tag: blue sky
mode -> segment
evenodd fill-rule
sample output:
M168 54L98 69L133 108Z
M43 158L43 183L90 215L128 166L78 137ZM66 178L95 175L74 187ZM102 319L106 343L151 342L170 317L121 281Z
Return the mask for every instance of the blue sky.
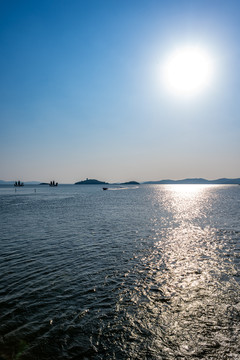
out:
M0 63L0 180L32 180L47 181L54 179L60 182L71 183L88 177L111 181L177 179L188 177L203 177L211 179L222 177L239 177L240 139L239 107L240 77L239 63L240 53L240 2L215 0L209 1L199 0L186 1L122 0L48 1L42 0L23 1L0 0L0 42L1 46ZM175 47L187 44L198 44L207 48L213 56L216 67L215 76L210 88L200 96L186 101L170 95L161 87L160 67L164 57Z

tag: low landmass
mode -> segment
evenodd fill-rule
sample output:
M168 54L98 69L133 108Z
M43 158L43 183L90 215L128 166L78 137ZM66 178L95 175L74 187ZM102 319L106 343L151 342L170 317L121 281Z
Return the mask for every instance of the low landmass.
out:
M14 185L15 181L8 181L0 180L0 185Z
M14 185L15 183L15 181L8 181L0 180L0 185ZM38 185L41 183L38 181L29 181L25 182L24 180L24 185Z
M101 181L94 179L90 179L86 178L88 179L81 181L75 183L75 185L108 185L109 183Z
M140 183L135 181L128 181L130 182L126 182L119 184L122 185L140 185Z
M188 179L174 180L168 179L164 180L154 181L143 182L146 184L226 184L224 185L231 184L240 184L240 178L231 179L227 178L222 178L213 180L209 180L202 178L186 178Z

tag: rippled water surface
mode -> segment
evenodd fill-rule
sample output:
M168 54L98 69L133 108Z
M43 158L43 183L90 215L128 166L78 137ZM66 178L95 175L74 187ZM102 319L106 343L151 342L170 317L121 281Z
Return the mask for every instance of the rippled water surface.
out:
M240 186L173 185L142 185L138 187L104 191L98 186L60 186L56 188L41 186L36 187L26 186L16 191L10 187L0 187L0 207L1 235L0 258L0 358L5 360L14 359L99 359L240 359Z

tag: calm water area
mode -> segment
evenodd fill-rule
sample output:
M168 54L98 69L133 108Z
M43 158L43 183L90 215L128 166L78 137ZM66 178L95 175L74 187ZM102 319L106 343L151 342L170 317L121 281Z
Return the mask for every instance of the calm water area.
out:
M240 186L212 185L144 185L122 188L113 187L104 192L100 186L60 185L54 189L48 186L26 186L15 189L9 186L0 187L0 360L65 359L123 360L201 359L240 359Z

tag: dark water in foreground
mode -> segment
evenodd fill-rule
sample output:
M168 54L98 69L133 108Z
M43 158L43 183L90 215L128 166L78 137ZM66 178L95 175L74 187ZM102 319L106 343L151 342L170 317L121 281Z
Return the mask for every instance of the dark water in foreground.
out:
M1 241L0 246L0 358L5 360L54 359L240 359L240 186L162 185L104 191L99 186L61 186L57 188L43 187L25 187L14 192L14 188L6 187L0 188Z

